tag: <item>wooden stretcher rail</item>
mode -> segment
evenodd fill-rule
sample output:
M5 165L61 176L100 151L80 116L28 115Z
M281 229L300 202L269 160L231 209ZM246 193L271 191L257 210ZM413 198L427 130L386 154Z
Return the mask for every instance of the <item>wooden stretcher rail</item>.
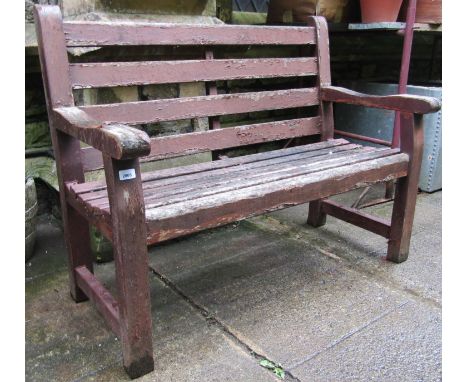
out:
M366 213L362 211L339 204L331 200L322 200L322 211L326 214L360 227L367 230L389 239L390 227L390 221Z
M105 320L115 334L120 338L120 328L118 306L117 302L110 293L88 269L86 266L80 266L75 269L76 278L78 286L96 306L96 308L103 316Z

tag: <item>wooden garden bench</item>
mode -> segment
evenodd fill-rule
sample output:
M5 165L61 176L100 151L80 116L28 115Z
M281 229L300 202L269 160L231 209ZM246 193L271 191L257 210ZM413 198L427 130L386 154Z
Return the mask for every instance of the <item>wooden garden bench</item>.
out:
M387 260L401 262L407 259L415 206L423 143L422 114L436 111L441 107L438 99L406 95L370 96L331 86L327 25L324 18L312 17L309 27L209 25L211 26L140 23L63 22L59 8L55 6L36 6L35 13L39 50L51 131L59 179L65 238L69 257L71 295L77 302L91 299L122 343L124 367L132 379L153 370L152 328L150 303L147 246L159 242L278 209L309 202L308 223L315 227L325 224L325 216L329 214L389 239ZM340 139L334 139L333 101L400 111L401 122L401 149L365 147ZM72 89L194 82L207 81L208 95L204 96L75 107ZM204 49L206 56L191 60L91 63L69 63L67 48L100 46L195 46ZM141 174L140 161L150 160L315 135L315 142L259 153ZM330 196L373 183L398 179L391 222L325 199ZM113 244L116 272L117 294L116 300L93 275L93 260L90 249L89 224L95 225ZM289 89L217 95L215 81L275 77L307 77L312 85ZM303 46L309 56L282 58L243 58L215 59L212 54L215 47L242 46ZM131 125L204 117L210 118L212 130L153 138ZM287 119L221 129L218 116L269 110L308 108L309 114L292 113ZM84 172L104 166L106 181L85 182ZM81 148L80 140L92 147Z

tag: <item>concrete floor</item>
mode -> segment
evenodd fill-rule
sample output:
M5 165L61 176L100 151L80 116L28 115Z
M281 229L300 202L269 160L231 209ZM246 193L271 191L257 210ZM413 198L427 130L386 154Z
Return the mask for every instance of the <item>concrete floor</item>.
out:
M150 252L155 372L142 377L140 381L271 381L280 380L272 372L260 366L260 360L265 358L282 365L287 381L441 381L441 193L419 195L416 218L409 261L398 265L384 261L386 240L330 217L325 227L314 229L305 225L307 206L299 206L205 232L152 248ZM49 216L41 216L35 255L26 266L26 381L128 381L121 365L120 344L88 301L77 305L69 298L64 244L60 228ZM106 286L113 290L113 263L96 265L96 273ZM381 216L389 216L392 204L386 203L366 209ZM355 192L338 198L349 201L357 198Z

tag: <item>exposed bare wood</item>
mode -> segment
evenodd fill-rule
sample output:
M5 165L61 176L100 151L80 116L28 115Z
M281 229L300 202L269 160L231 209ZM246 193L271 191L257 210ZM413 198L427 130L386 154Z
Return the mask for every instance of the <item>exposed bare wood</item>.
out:
M152 181L173 178L179 178L182 176L199 174L208 171L213 171L234 166L243 167L246 165L262 162L277 158L284 158L289 156L307 152L316 151L324 149L332 149L338 146L348 145L350 143L344 139L334 139L328 141L276 150L236 157L221 161L200 163L179 167L165 169L153 172L142 173L142 180L144 183ZM87 192L106 189L106 185L105 181L99 180L98 181L83 183L75 183L70 186L73 190L74 194L78 195Z
M118 45L309 45L315 43L315 34L313 28L273 26L217 25L199 25L165 24L131 22L113 23L99 22L76 21L64 23L65 36L68 46L95 46Z
M251 112L264 110L283 109L316 105L318 101L318 91L312 87L304 89L298 89L271 91L242 93L207 96L190 97L139 102L131 102L120 104L111 104L79 107L95 119L109 123L114 122L135 124L177 120L211 116Z
M53 109L53 115L57 122L59 129L76 138L98 149L103 153L117 159L125 159L148 155L150 152L150 139L146 133L132 127L119 124L107 124L96 121L83 111L76 107L63 107Z
M268 187L260 186L235 191L228 194L223 194L207 203L205 198L201 198L182 205L173 205L169 208L159 208L147 211L148 226L150 234L148 243L154 243L227 223L270 211L304 203L312 199L318 199L336 192L340 193L378 181L388 180L406 175L407 157L403 153L373 161L346 166L318 174L313 173L310 177L306 176L300 177L293 182L289 180L270 183ZM335 174L329 178L330 172ZM311 178L315 178L314 182Z
M200 132L188 133L181 135L168 136L151 139L151 152L149 156L141 159L143 161L148 161L165 158L208 151L278 140L294 137L306 136L320 133L320 119L317 117L306 118L256 124L212 130ZM102 156L100 151L92 148L86 148L82 150L83 164L86 171L102 168Z
M207 26L179 24L68 22L63 26L59 8L55 6L36 6L36 19L39 50L53 143L58 169L65 238L69 254L71 294L77 302L90 297L121 339L124 365L131 378L138 377L154 369L153 357L147 245L305 202L310 202L308 222L315 226L323 225L327 213L389 239L387 260L403 262L408 254L422 153L423 132L420 114L439 110L440 102L432 98L412 96L370 96L331 86L327 23L323 17L312 17L309 27L238 26L222 25ZM402 112L401 149L366 147L334 138L332 102L345 102L358 105L398 110ZM158 61L69 64L66 45L73 47L80 46L202 45L206 53L204 60ZM206 81L208 95L204 96L75 107L71 88L128 86L190 82ZM140 174L140 162L271 141L303 137L320 133L321 142L204 163ZM387 221L324 199L334 194L399 178L391 226ZM113 243L117 286L117 303L93 275L88 222L96 226ZM281 77L298 77L301 82L308 76L316 76L315 87L303 88L304 81L295 89L217 95L216 81ZM219 45L300 45L300 53L313 52L312 57L290 58L215 59L213 48ZM209 117L210 130L151 139L140 130L124 125L191 119ZM294 109L289 117L295 119L224 128L220 128L219 116L279 109ZM106 181L84 182L84 171L99 168L104 164ZM305 113L315 109L308 106L318 106L318 117L305 117ZM360 137L374 143L389 144L379 139ZM79 139L93 147L81 149ZM336 132L352 138L358 137L345 132Z
M317 74L316 57L304 57L302 58L279 58L245 59L190 60L168 61L118 62L100 63L82 63L70 65L70 75L72 86L76 88L103 87L128 86L153 84L181 83L186 82L228 80L260 78L269 78L299 76L309 76Z

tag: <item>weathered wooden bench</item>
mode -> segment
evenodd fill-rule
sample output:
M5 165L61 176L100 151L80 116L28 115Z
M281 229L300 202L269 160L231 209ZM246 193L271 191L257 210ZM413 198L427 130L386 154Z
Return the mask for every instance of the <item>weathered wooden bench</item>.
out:
M370 96L331 86L327 24L323 18L313 17L308 27L237 26L219 25L207 26L128 23L63 22L59 8L54 6L36 6L36 26L51 131L59 179L65 238L68 250L71 294L76 301L92 300L123 345L123 365L132 378L153 371L152 329L150 303L147 246L166 240L289 206L310 202L308 223L315 227L324 225L327 213L389 239L387 259L399 263L407 259L414 214L423 143L422 114L438 111L440 105L437 99L406 95ZM340 139L334 139L333 102L343 102L363 106L396 110L401 113L401 149L365 147ZM207 81L208 95L204 96L76 107L72 89L192 82ZM69 63L67 48L98 46L203 46L206 56L195 60L88 63ZM314 135L316 142L260 153L140 174L140 160L156 159ZM397 179L392 220L387 221L325 199L329 196L373 183ZM89 223L95 225L113 244L116 271L117 299L113 297L94 276L89 237ZM217 95L214 81L275 77L309 77L313 85L290 89ZM282 58L245 58L215 59L212 52L216 46L275 45L303 46L310 56ZM210 117L212 130L149 139L146 133L130 125L202 117ZM221 128L217 116L267 110L308 108L309 114L292 113L290 119ZM85 182L84 172L102 166L105 171L106 181ZM80 140L92 147L82 149Z

